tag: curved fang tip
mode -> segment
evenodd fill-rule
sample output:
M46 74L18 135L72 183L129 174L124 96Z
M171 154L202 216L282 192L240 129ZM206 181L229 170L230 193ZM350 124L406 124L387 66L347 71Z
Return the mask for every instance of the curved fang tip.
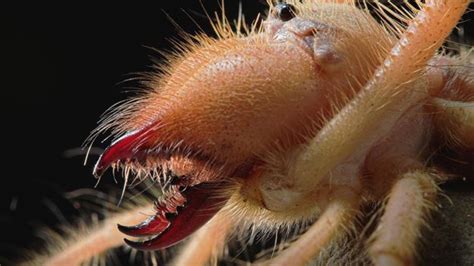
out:
M156 215L152 216L143 222L137 225L133 226L125 226L118 224L117 226L119 231L130 236L139 237L145 236L156 235L161 233L169 227L170 223L164 216L164 212Z
M115 141L108 147L106 149L99 158L93 169L93 175L98 178L114 163L121 160L126 160L136 156L139 150L143 146L144 142L154 130L153 129L158 122L156 122L142 129L130 132L121 137Z
M227 202L228 198L221 195L217 192L219 187L222 187L222 183L204 183L196 186L187 188L183 193L186 198L186 204L180 212L175 216L170 218L170 224L163 232L154 238L143 242L135 242L127 239L123 240L131 247L142 250L154 250L167 248L181 241L193 233L209 221L224 205ZM140 230L148 230L147 228Z

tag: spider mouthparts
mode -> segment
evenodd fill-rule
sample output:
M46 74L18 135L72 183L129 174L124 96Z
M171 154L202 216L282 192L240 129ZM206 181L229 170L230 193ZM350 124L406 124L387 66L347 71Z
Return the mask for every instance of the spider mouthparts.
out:
M227 201L229 196L223 196L220 190L224 184L221 180L224 174L221 170L208 163L207 157L203 156L195 158L188 154L180 154L179 151L175 154L167 150L162 150L161 147L169 147L162 141L157 144L158 127L159 121L155 122L139 130L130 132L113 142L103 153L95 165L93 173L98 179L109 167L116 166L123 167L128 171L134 167L143 167L148 172L150 168L170 171L176 180L170 179L163 186L165 193L155 204L156 214L150 217L140 224L133 226L118 225L118 230L127 235L134 237L155 237L143 242L124 241L129 245L135 248L145 250L153 250L165 248L179 242L197 230L213 217L223 206Z
M166 215L163 210L158 209L158 214L150 218L144 222L134 227L127 227L119 225L119 230L128 235L133 236L147 236L155 234L158 235L150 240L142 242L136 242L125 239L124 241L131 247L142 250L154 250L167 248L181 241L193 233L210 220L224 205L227 201L228 197L222 195L218 192L224 183L218 182L212 183L203 183L192 187L188 187L184 192L181 192L186 199L178 213L174 215Z

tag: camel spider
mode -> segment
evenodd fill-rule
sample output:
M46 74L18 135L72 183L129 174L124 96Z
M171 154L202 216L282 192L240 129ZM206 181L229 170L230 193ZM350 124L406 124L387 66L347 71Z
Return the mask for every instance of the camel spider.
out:
M165 249L183 240L187 240L174 260L175 265L204 265L224 252L226 240L235 232L287 230L304 223L310 224L305 232L274 255L263 258L255 263L278 265L303 265L318 257L322 263L328 263L327 251L360 227L363 206L378 205L380 211L361 227L371 235L361 244L372 264L379 265L411 265L416 263L416 244L439 195L438 184L467 173L473 164L474 138L474 79L472 71L441 66L467 64L464 59L444 55L438 51L467 8L468 0L427 0L419 9L407 3L407 9L394 12L389 4L375 3L383 22L377 22L364 7L358 8L353 1L290 0L271 4L268 16L261 24L257 22L248 27L239 19L235 31L224 18L215 24L218 39L202 36L189 36L158 74L152 74L145 94L115 109L94 133L92 138L105 131L111 130L116 139L105 151L95 166L94 174L99 177L109 168L122 170L125 181L155 180L166 191L155 204L149 203L110 217L93 235L49 259L48 264L80 263L94 255L122 243L122 236L114 226L119 223L118 230L139 240L125 240L130 247L143 250ZM453 176L437 158L449 152L468 163L467 171ZM142 221L152 207L156 212L137 226L128 226ZM98 243L94 249L86 249L92 243Z

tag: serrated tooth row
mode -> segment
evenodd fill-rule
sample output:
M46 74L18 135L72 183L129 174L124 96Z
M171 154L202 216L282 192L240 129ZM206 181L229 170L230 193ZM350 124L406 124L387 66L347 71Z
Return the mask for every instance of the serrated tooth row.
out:
M172 181L173 177L169 168L166 164L162 164L162 161L156 160L155 158L147 157L144 161L140 162L135 160L118 161L112 164L111 163L112 172L115 179L116 172L122 171L120 172L126 182L128 187L132 187L137 185L147 179L150 179L155 182L158 182L160 186L164 188L170 185Z
M172 213L177 214L177 208L180 207L184 206L186 202L186 198L182 195L180 191L179 186L173 186L155 201L155 208L160 211L162 211L166 213Z

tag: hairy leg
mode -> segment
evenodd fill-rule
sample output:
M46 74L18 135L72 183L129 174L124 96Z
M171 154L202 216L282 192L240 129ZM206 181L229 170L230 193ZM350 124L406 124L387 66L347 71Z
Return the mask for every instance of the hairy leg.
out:
M153 213L153 204L147 204L149 205L135 209L129 210L113 216L102 222L95 230L75 239L70 240L69 242L64 244L64 247L60 247L47 259L37 263L45 265L79 265L87 262L110 249L124 245L123 244L123 234L117 230L117 224L134 224L138 223L144 219L144 214ZM59 246L62 240L58 238L58 243L53 243ZM31 262L31 264L35 264L35 262Z
M403 174L401 178L395 184L391 190L380 224L369 240L370 245L369 252L371 258L375 265L386 265L390 266L403 265L413 265L414 261L417 241L420 235L420 231L425 224L431 210L434 209L434 203L438 189L433 179L433 174L420 170Z
M474 50L472 50L465 55L461 55L458 57L452 57L444 56L436 58L433 62L432 72L439 72L443 79L443 83L439 92L434 94L429 106L432 110L434 120L437 131L443 141L453 148L458 148L462 150L474 150L474 111L474 73L471 71L474 66Z
M229 216L222 212L219 213L193 236L180 252L179 256L170 264L175 265L207 265L210 261L216 263L216 260L219 254L224 248L226 238L233 227L233 224Z
M364 149L368 149L389 131L399 118L407 109L425 99L428 88L437 87L436 84L427 84L433 81L428 79L424 84L421 78L425 72L427 63L433 56L465 11L469 0L448 0L438 1L432 0L427 2L419 13L410 23L408 28L377 71L373 78L352 102L345 106L318 134L309 144L307 154L311 154L311 160L299 160L295 167L298 173L296 183L299 188L312 190L319 180L325 176L337 165L358 152L363 153ZM347 136L342 140L339 136ZM392 112L396 109L400 112Z
M309 229L309 230L300 237L291 246L268 263L271 265L304 265L317 255L334 240L346 233L347 227L356 216L360 201L360 196L352 191L345 189L333 193L329 200L330 201L322 214L319 218Z
M466 102L454 101L437 98L433 100L433 105L435 109L435 119L436 125L443 138L449 143L462 149L474 150L474 102Z

